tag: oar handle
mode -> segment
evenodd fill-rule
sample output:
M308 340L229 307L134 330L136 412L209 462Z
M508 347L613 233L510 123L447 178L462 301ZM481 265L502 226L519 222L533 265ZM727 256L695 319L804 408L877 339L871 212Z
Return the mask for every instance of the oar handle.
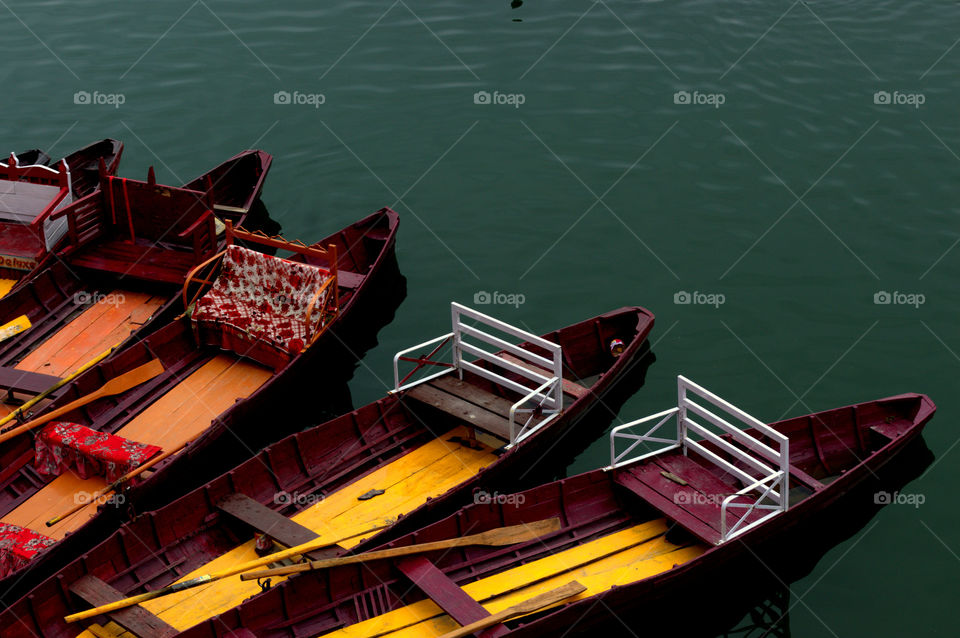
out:
M203 433L203 431L188 440L169 450L165 451L149 460L116 480L96 493L89 501L94 502L106 494L114 490L125 482L130 481L155 465L181 450L191 443L197 440ZM80 503L69 511L46 522L46 527L51 527L87 506L89 503Z
M57 409L51 411L39 417L19 426L13 428L4 433L0 434L0 443L4 442L47 423L67 413L100 397L101 393L98 391L85 396Z
M192 579L171 585L155 591L149 592L120 600L64 617L65 622L73 622L86 619L97 615L107 613L128 607L172 593L192 588L207 583L212 579L209 575L203 575Z

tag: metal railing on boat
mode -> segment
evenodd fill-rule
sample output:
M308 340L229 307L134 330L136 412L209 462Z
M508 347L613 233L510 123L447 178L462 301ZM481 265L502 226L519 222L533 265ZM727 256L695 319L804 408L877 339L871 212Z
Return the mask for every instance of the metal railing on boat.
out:
M678 376L678 406L616 427L610 433L610 470L632 465L674 450L681 450L686 457L691 450L743 483L745 487L725 497L720 506L720 543L725 542L761 524L789 508L789 472L790 468L789 439L766 424L683 376ZM660 448L627 458L635 449L649 443L665 444ZM735 509L747 511L732 525L728 525L727 512ZM675 421L675 435L671 437L659 431L672 420ZM766 515L745 523L754 511L767 511ZM692 419L691 414L716 428L719 434ZM643 434L630 433L636 428L654 422ZM626 440L632 442L618 454L617 442ZM761 436L754 436L745 432L748 427ZM729 416L730 421L720 416L718 410ZM770 441L772 446L762 442L761 437ZM704 446L707 441L713 449Z
M560 415L563 408L563 375L562 350L560 345L460 304L453 302L451 306L452 332L395 353L394 359L394 394L454 372L462 381L465 371L519 394L523 397L513 403L508 412L510 447L518 443ZM428 365L446 368L410 382L413 376ZM433 359L449 343L451 358L449 362ZM399 367L401 361L417 364L401 379ZM411 357L411 353L419 352L432 347L429 353ZM465 359L464 354L474 357L484 365ZM536 415L547 415L545 419L533 422ZM546 356L530 349L531 345L543 351ZM497 331L504 336L499 337L489 331ZM495 350L484 349L483 345L492 346ZM513 356L514 360L508 359L505 354Z

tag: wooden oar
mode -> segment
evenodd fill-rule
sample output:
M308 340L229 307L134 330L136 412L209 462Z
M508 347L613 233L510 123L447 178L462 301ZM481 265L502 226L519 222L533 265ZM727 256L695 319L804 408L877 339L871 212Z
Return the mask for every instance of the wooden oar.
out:
M101 606L67 616L63 619L69 623L135 605L156 598L218 580L274 562L290 557L307 553L325 547L332 546L353 538L383 529L389 525L381 525L332 541L318 539L216 572L206 574L150 592L126 598Z
M561 526L559 518L551 518L532 523L496 529L481 533L463 537L363 553L359 554L246 573L241 574L241 580L252 580L268 576L283 575L328 568L344 565L416 554L464 546L477 545L499 546L508 545L534 540L546 534L559 530Z
M460 638L471 635L479 631L504 622L516 617L532 613L563 601L586 591L586 587L576 581L571 581L570 583L530 598L480 620L464 626L456 630L444 634L439 638Z
M51 527L61 521L86 507L89 504L95 502L102 497L111 492L116 490L120 485L135 478L145 471L186 447L188 445L202 436L206 432L205 430L182 443L176 447L163 452L117 479L92 495L88 502L80 503L75 506L70 510L47 521L46 526Z
M18 414L22 415L25 409L31 407L39 402L61 387L68 383L93 366L108 356L114 350L111 348L98 355L88 362L66 377L57 382L49 388L22 404L19 408L0 419L0 425L3 425L17 417Z
M40 426L61 416L75 409L83 406L103 397L119 394L145 382L161 374L164 369L162 364L158 359L154 359L149 362L110 380L99 389L75 400L60 408L51 411L39 417L12 429L0 435L0 443Z

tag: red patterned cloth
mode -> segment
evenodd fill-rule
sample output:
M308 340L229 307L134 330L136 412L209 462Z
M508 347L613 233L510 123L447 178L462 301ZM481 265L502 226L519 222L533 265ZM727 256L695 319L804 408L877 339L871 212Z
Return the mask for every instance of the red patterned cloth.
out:
M161 451L161 447L131 441L122 437L97 431L80 424L54 421L43 428L35 440L35 466L40 473L48 475L58 475L69 469L84 479L96 475L104 476L108 482L112 482L134 469Z
M0 578L4 578L25 566L39 553L56 543L55 539L51 538L39 533L12 524L0 523Z
M216 327L221 329L217 345L249 356L250 343L261 339L284 354L296 354L305 347L321 319L320 313L316 312L311 318L311 325L306 325L307 311L313 296L330 277L329 270L264 254L236 245L230 245L224 255L221 271L211 288L198 301L191 318L204 328ZM321 307L329 291L325 291L314 307Z

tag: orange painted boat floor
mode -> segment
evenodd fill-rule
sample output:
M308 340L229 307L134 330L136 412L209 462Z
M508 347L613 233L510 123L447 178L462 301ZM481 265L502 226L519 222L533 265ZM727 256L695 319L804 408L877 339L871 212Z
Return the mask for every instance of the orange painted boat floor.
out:
M17 369L63 377L71 373L104 351L118 344L147 321L154 312L166 301L165 297L135 291L117 290L98 298L95 303L76 316L15 366Z
M174 449L210 426L211 421L234 403L236 399L248 396L270 379L273 373L270 369L228 353L222 353L215 356L193 373L182 380L175 386L120 429L117 434L131 440L158 445L164 450ZM66 512L86 498L106 486L104 477L79 478L71 473L65 473L52 481L3 518L3 522L16 524L59 539L69 532L78 528L95 513L93 503L52 527L46 527L46 521Z

